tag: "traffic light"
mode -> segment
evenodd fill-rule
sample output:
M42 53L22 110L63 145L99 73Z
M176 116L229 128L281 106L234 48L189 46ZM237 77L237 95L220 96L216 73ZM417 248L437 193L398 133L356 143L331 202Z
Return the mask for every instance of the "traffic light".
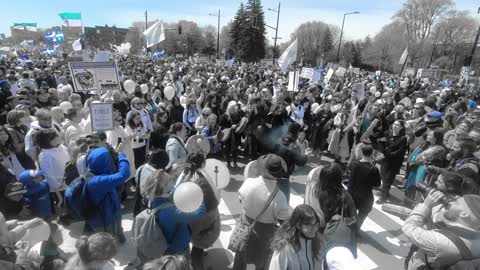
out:
M180 25L178 25L178 34L181 35L182 33L182 26Z

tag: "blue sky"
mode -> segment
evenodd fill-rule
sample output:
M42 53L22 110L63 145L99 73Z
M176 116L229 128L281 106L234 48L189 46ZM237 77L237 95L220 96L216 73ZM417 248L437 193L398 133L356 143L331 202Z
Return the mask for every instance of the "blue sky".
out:
M217 22L216 18L208 15L221 9L221 26L233 19L233 17L242 0L163 0L148 1L142 0L36 0L10 1L2 1L2 16L0 16L0 33L10 34L10 27L15 22L37 22L40 28L46 28L57 25L61 25L62 21L57 14L63 12L82 12L83 26L106 25L115 25L119 27L129 27L133 21L144 21L144 11L148 10L150 20L158 19L169 22L173 22L181 19L192 20L202 26L210 24L216 26ZM403 1L397 0L283 0L281 4L279 34L283 41L289 38L291 34L301 23L312 20L320 20L327 23L340 25L344 12L359 11L359 15L348 16L345 22L344 36L348 39L364 38L368 34L373 35L379 31L383 25L389 23L395 11L401 8ZM277 9L278 5L278 0L262 0L267 24L275 27L276 19L276 13L267 10L267 8ZM458 0L454 3L458 9L476 11L479 3L473 0ZM274 30L268 29L268 36L270 40L274 35Z

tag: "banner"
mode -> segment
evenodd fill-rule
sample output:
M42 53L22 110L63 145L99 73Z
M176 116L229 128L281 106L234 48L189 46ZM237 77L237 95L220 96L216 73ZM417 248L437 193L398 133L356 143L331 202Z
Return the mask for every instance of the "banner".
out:
M117 71L116 64L112 62L70 62L69 66L72 76L73 83L76 91L81 91L114 90L120 90L121 88L119 80Z
M402 65L407 61L408 53L408 47L407 47L402 54L399 60L399 64Z
M111 130L114 128L113 123L113 103L91 103L90 105L91 123L92 131L100 131Z
M352 73L357 74L355 75L360 75L360 68L352 68Z
M35 33L37 30L37 23L14 23L13 29L22 30L34 31Z
M297 55L297 45L298 43L296 38L295 40L284 52L277 61L278 65L283 72L286 72L289 66L296 61Z
M338 68L335 73L336 76L339 77L344 77L347 70L345 69L347 68L342 67L338 67Z

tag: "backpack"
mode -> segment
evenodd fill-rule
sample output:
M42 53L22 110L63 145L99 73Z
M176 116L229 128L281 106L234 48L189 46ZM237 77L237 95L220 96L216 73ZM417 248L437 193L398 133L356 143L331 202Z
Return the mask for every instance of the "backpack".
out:
M65 191L65 198L69 207L76 216L78 218L82 220L87 219L93 216L95 207L89 201L87 197L88 195L87 186L87 182L91 179L87 179L83 176L79 176L72 181L67 187Z
M147 258L152 259L161 257L165 252L169 245L158 222L156 218L156 213L160 210L169 207L173 205L172 203L167 203L159 206L153 209L146 209L139 213L135 218L132 225L132 237L138 253Z
M76 162L74 161L70 161L66 163L65 168L64 179L63 177L64 182L66 185L70 185L79 175L76 165Z

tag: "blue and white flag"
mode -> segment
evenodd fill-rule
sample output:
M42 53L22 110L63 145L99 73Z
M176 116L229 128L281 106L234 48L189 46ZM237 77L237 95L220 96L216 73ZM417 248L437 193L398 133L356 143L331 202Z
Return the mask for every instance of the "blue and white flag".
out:
M63 31L59 30L54 30L56 31L50 31L46 32L45 37L46 41L49 42L64 42L64 36Z
M235 58L231 58L233 59L226 60L225 63L224 61L225 65L230 66L234 64L235 60Z
M56 52L59 47L59 45L53 45L51 46L50 46L43 50L43 53L47 55L56 55Z
M163 49L162 51L157 51L152 55L151 60L155 61L156 60L164 56L165 53Z

